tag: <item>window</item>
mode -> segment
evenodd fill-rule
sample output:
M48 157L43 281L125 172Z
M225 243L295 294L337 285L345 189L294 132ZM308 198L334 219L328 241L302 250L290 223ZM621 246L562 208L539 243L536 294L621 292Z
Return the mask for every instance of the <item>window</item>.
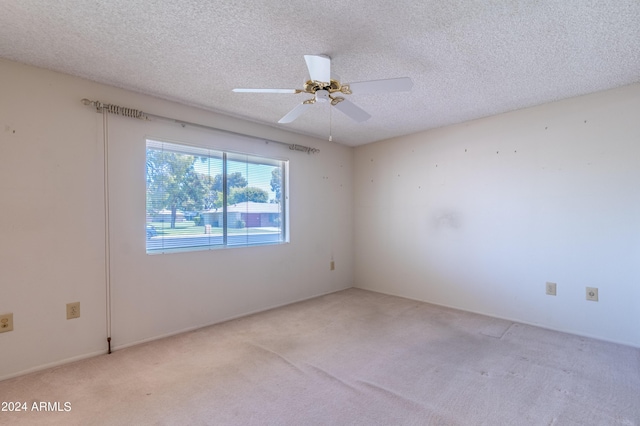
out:
M212 150L147 139L146 153L146 253L161 253L165 252L280 243L286 242L286 199L285 195L286 161L249 155Z

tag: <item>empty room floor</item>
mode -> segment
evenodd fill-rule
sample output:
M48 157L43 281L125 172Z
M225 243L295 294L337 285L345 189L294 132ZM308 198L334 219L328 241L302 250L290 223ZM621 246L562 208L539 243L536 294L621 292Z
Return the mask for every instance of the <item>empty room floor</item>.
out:
M18 403L27 411L0 411L0 424L102 424L335 425L640 425L640 349L577 336L358 289L350 289L81 361L0 382L0 401Z

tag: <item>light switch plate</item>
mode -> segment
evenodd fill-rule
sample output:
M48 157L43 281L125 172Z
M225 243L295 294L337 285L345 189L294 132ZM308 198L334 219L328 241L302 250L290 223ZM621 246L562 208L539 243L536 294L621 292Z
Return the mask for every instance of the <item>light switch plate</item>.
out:
M598 301L598 288L588 287L586 287L586 300L593 301Z

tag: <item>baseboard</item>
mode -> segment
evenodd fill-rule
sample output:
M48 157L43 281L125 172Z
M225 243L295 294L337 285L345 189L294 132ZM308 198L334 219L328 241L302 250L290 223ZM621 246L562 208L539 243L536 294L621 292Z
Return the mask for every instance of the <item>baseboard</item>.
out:
M403 295L360 287L353 287L358 289L391 296L422 302L459 311L472 313L488 317L510 321L516 323L532 326L547 330L559 332L592 339L610 343L618 344L634 348L640 348L640 345L632 342L604 338L600 336L592 335L585 333L577 332L571 329L555 328L536 323L513 318L496 315L484 312L461 308L461 307L444 304L422 299L409 297Z
M294 300L294 301L273 305L268 307L224 318L210 323L206 323L182 329L168 333L119 345L115 346L112 346L112 350L119 350L145 343L162 339L188 332L223 323L237 319L279 308L312 299L347 290L354 287L348 287L344 288Z
M229 317L209 323L195 326L133 342L116 346L112 346L112 351L134 346L148 342L165 338L218 324L278 308L324 296L346 290L353 287L347 287L340 289L331 291L299 299L289 302L273 305L268 307ZM60 366L74 362L97 356L107 354L106 347L104 350L96 351L56 361L5 375L0 377L1 381Z
M105 349L98 351L91 352L86 354L80 355L41 365L6 375L0 377L0 381L9 379L25 375L52 368L72 363L78 361L97 356L106 354L108 349Z

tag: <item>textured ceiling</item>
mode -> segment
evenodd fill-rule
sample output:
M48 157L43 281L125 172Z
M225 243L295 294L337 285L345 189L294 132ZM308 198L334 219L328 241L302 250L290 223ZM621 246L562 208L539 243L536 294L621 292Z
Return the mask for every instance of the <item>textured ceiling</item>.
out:
M640 0L475 0L412 0L391 2L384 0L328 0L306 1L282 0L222 1L200 0L163 1L153 0L58 0L0 0L0 57L53 70L326 139L331 127L334 141L353 146L611 88L640 81ZM301 88L308 75L303 54L326 54L332 58L332 70L344 82L409 76L414 82L412 92L352 95L348 98L373 116L366 123L355 123L334 108L330 115L328 104L317 104L295 122L279 126L276 121L309 96L302 94L256 94L232 93L232 87Z

